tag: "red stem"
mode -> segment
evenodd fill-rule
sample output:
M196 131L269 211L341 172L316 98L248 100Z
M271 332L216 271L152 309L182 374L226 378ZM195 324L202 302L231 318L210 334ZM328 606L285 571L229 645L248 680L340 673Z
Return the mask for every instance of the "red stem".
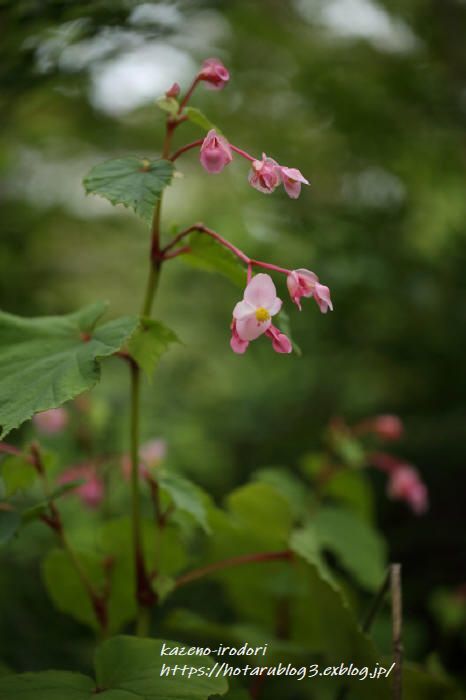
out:
M248 266L248 282L250 281L251 273L251 268L254 266L278 272L286 275L290 274L290 270L273 264L251 259L242 251L224 238L216 232L200 223L193 225L182 231L172 239L172 241L161 250L161 256L163 260L170 259L182 254L190 252L189 246L185 246L181 248L173 253L167 253L178 243L192 232L196 231L210 236L223 246L227 248L244 263Z
M181 113L183 109L189 100L193 92L200 80L199 76L196 76L184 97L180 103L178 113Z
M0 452L16 456L23 457L27 461L31 462L32 460L20 450L14 446L4 442L0 442Z
M179 148L169 159L169 160L173 162L181 155L185 152L199 146L203 143L204 139L198 139L193 142L189 143L184 146Z
M230 143L229 145L231 149L243 157L251 162L253 162L257 159L248 154L247 152L237 147Z
M176 581L175 587L177 588L210 574L227 568L250 563L255 563L271 561L290 560L293 556L291 550L284 550L282 551L258 553L243 555L226 559L191 571L179 577Z

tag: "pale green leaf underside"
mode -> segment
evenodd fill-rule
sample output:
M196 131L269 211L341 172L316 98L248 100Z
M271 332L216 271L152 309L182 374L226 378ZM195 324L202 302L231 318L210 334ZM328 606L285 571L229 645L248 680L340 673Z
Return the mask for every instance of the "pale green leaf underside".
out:
M188 244L191 251L188 254L180 256L180 259L197 268L221 274L229 279L238 286L244 288L246 281L246 270L242 266L234 255L211 238L200 233L193 233L189 238Z
M164 160L150 160L131 156L109 160L94 166L83 181L86 193L99 195L114 204L121 204L131 209L148 223L152 220L154 207L166 186L170 184L174 168L171 162Z
M11 700L71 700L93 700L97 697L102 700L205 700L213 695L223 695L228 689L226 680L222 678L209 678L207 674L213 663L209 658L190 657L189 665L198 669L204 666L204 675L193 675L188 679L180 674L176 676L160 676L161 667L170 657L161 657L162 641L120 636L113 638L103 643L97 651L95 659L96 681L84 675L59 671L50 671L0 677L0 698ZM177 642L166 642L171 647L176 646Z
M128 350L137 363L150 378L160 358L169 348L173 344L180 342L176 334L168 327L159 321L148 318L143 318L139 328L133 335L128 346Z
M57 407L93 387L100 377L100 360L117 352L129 338L139 323L136 318L126 317L108 322L100 326L96 325L106 308L106 304L96 303L70 315L36 318L24 318L0 312L0 439L38 412Z

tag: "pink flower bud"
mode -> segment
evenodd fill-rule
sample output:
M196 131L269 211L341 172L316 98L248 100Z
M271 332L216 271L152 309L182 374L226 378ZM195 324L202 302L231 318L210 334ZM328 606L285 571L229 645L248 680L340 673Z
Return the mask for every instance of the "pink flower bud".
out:
M232 334L230 342L230 346L233 351L238 354L244 354L247 349L249 345L249 341L241 339L237 332L236 327L236 322L234 318L231 324L231 328Z
M306 269L298 269L292 271L287 277L287 286L292 300L298 307L301 311L301 297L313 297L318 305L322 313L326 313L328 309L333 310L333 306L331 301L329 288L319 283L318 277L312 272Z
M273 192L280 183L280 174L278 164L272 159L267 157L265 153L263 153L262 160L254 160L249 175L249 182L251 186L263 193L269 194Z
M261 273L254 276L245 288L243 300L237 303L233 311L233 316L235 323L235 332L240 339L244 341L251 341L257 338L268 330L272 323L271 318L279 312L283 302L276 296L276 289L271 277L267 274Z
M391 472L388 484L387 491L390 498L405 501L412 509L415 514L419 515L425 512L428 508L428 492L426 486L422 481L417 470L409 464L400 464L395 470Z
M70 493L74 493L79 497L83 504L90 508L97 508L104 498L105 492L104 482L98 475L94 465L91 463L84 463L68 469L58 478L58 483L65 484L82 478L85 482Z
M284 188L289 197L295 199L299 197L301 190L301 185L304 184L309 185L309 182L304 177L298 169L281 166L279 169L280 174Z
M166 91L165 96L168 98L177 98L180 93L180 85L176 82Z
M223 89L228 82L230 78L229 72L220 60L215 58L211 58L206 60L205 60L199 73L198 74L198 79L206 82L206 86L210 89L217 90Z
M271 325L265 334L272 339L272 346L274 351L281 354L288 354L292 352L292 344L288 337L284 334L277 328L275 326Z
M208 132L201 146L200 153L200 161L205 170L212 174L220 173L232 160L232 153L227 140L213 129Z
M37 430L43 434L52 435L61 432L67 425L69 421L69 415L66 409L62 407L52 409L38 413L33 418L33 423Z
M379 437L385 440L392 441L400 439L403 433L403 424L400 418L394 415L380 415L367 422L371 430Z

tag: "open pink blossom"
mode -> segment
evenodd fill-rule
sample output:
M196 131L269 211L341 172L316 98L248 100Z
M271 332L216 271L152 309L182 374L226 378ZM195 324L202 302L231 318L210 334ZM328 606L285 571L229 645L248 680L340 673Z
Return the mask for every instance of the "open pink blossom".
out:
M200 153L200 161L205 170L212 174L220 173L232 160L232 153L228 141L213 129L208 132L201 146Z
M198 75L198 79L206 82L207 87L214 90L219 90L223 89L230 79L230 75L228 70L218 58L211 58L204 61L201 69Z
M248 179L251 186L263 193L269 194L273 192L280 183L280 174L278 164L272 159L268 157L263 152L262 160L253 160Z
M272 323L265 333L272 341L272 346L275 352L282 354L288 354L292 352L292 344L289 338L276 327Z
M73 490L83 503L90 508L97 508L104 498L105 492L104 482L97 473L95 466L91 463L84 463L68 469L58 478L58 483L65 484L76 480L83 479L84 483Z
M52 435L61 432L67 425L69 421L69 415L66 409L60 406L59 408L51 409L38 413L33 418L33 423L37 430L43 434Z
M235 323L235 330L239 338L244 341L251 341L265 333L272 323L271 318L279 312L283 302L276 296L276 289L271 277L267 274L261 273L254 276L248 284L244 292L243 300L237 303L233 311L233 316Z
M297 168L289 168L285 166L280 166L279 171L284 188L289 197L295 199L299 197L302 184L310 185L308 181Z
M417 515L424 513L428 508L428 493L426 485L422 481L418 472L415 468L408 464L400 464L397 468L390 473L387 491L390 498L405 501Z
M333 310L333 306L330 296L330 291L328 287L319 283L319 280L316 274L306 269L297 269L288 274L287 279L287 284L291 299L298 307L301 311L301 297L313 297L318 305L322 313L326 313L328 309Z

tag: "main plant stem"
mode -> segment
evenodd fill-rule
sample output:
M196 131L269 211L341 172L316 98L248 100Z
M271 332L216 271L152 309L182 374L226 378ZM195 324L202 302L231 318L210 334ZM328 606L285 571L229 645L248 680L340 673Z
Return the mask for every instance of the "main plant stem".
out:
M130 361L131 375L131 402L130 425L131 457L131 509L132 531L136 585L136 593L138 605L138 616L136 626L136 632L138 636L147 636L150 631L150 610L158 598L152 589L150 577L146 569L144 554L140 500L139 463L140 413L140 393L141 375L139 367L136 362ZM162 198L155 204L151 230L150 259L150 267L141 312L141 317L150 317L157 288L161 264L160 251L160 227ZM162 158L168 158L171 144L171 138L178 123L168 120L162 152Z

